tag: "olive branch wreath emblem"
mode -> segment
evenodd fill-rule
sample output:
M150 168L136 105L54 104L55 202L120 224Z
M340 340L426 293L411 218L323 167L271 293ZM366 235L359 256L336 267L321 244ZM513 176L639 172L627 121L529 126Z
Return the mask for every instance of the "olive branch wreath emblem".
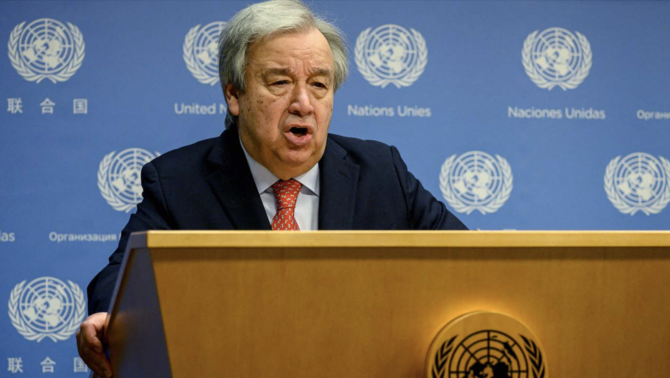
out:
M667 205L670 201L670 161L661 156L659 156L664 171L665 171L667 179L665 190L653 204L645 207L630 206L623 201L617 192L614 186L614 177L617 166L622 156L618 156L611 160L606 169L604 180L604 187L608 198L612 203L621 213L633 215L640 210L647 215L660 213Z
M550 90L557 86L565 91L568 89L575 89L588 75L592 66L592 53L590 45L586 37L578 32L575 32L582 50L583 55L583 59L577 73L567 81L549 81L539 74L534 66L531 58L533 45L535 41L538 31L536 30L528 35L524 42L522 53L522 62L526 73L535 84L541 88Z
M197 64L196 59L193 53L193 49L195 44L195 40L202 25L198 24L187 33L183 47L183 58L188 69L197 80L201 83L213 86L219 82L219 77L215 75L213 76L209 75L200 68Z
M113 151L104 157L99 166L97 181L98 187L102 196L113 209L118 211L122 211L127 213L133 210L136 206L136 204L130 204L123 201L114 194L108 179L108 171L112 164L116 151ZM160 156L161 153L155 152L156 157Z
M532 378L545 378L546 374L546 370L541 351L533 340L529 339L522 335L519 335L522 339L524 343L524 348L528 355L530 362L530 369L532 372ZM453 344L457 336L453 336L450 340L444 342L435 354L431 371L431 378L444 378L450 356L453 350Z
M360 73L368 82L374 86L380 86L384 88L389 84L393 84L398 88L410 86L419 78L424 71L428 60L428 51L425 40L419 32L414 29L410 28L411 33L414 38L417 47L418 57L416 64L412 68L405 76L395 79L390 79L381 77L368 67L364 57L365 45L372 28L367 28L358 36L355 48L355 61Z
M496 212L510 197L513 186L513 176L511 168L508 162L502 157L496 154L495 156L500 167L504 180L501 190L496 194L492 201L485 205L469 205L461 201L456 195L452 189L449 180L453 164L457 157L455 154L446 159L443 165L439 176L440 188L444 198L451 207L457 212L469 214L476 210L483 214Z
M444 342L435 354L433 366L431 372L431 378L444 378L444 374L447 366L447 363L453 349L453 343L457 336L453 336L450 340Z
M74 55L70 61L60 72L50 74L36 73L31 70L29 66L25 64L21 58L18 47L20 38L24 28L25 21L15 27L10 35L8 46L8 54L12 65L22 77L28 81L39 83L45 78L50 80L54 83L65 81L72 77L81 66L85 55L85 44L81 33L78 27L68 22L67 24L74 40L75 44L75 50Z
M533 378L545 378L546 370L544 364L543 357L540 349L533 340L529 339L522 335L519 335L522 339L524 343L524 347L528 355L530 362L530 366L533 373Z
M9 309L8 314L12 324L22 336L29 340L35 340L39 342L48 337L55 342L67 340L73 334L77 331L85 315L86 306L84 296L79 286L71 281L67 281L75 299L75 313L66 326L58 332L48 332L40 333L33 330L24 322L19 313L19 300L25 285L26 279L15 286L10 295L8 305Z

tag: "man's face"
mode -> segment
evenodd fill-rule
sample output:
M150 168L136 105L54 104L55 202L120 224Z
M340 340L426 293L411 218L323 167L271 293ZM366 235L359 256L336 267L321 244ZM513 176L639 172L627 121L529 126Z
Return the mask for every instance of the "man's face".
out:
M230 84L225 90L230 112L237 117L240 136L247 153L281 179L288 179L305 173L317 163L324 153L333 107L334 63L331 50L324 36L317 29L311 31L280 34L254 43L247 50L248 63L246 69L246 91L239 91Z

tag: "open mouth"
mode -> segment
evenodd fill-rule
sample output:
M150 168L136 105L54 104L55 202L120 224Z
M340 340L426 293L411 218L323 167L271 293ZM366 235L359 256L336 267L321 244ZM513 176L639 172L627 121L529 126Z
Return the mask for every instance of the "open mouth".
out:
M284 132L285 137L289 144L293 147L297 147L301 148L307 145L311 142L313 135L314 131L309 124L303 126L298 124L291 126Z
M290 130L291 133L296 136L303 136L307 134L307 128L297 127L292 127Z

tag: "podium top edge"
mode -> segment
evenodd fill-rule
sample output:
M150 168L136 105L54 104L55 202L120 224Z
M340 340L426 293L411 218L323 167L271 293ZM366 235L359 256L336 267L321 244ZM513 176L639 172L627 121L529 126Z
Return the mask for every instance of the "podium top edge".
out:
M146 231L132 234L129 248L203 248L226 247L240 248L277 247L304 248L311 247L357 247L361 248L392 247L463 247L467 248L556 247L670 247L670 231L334 231L290 232L262 231Z

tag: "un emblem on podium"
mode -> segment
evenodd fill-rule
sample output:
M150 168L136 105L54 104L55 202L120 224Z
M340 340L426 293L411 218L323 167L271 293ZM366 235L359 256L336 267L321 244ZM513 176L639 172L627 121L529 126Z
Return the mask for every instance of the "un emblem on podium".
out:
M513 176L511 168L507 160L497 154L495 158L485 152L477 151L471 151L459 156L453 155L445 160L439 176L440 188L444 198L455 211L468 214L476 210L483 214L496 212L509 199L513 186Z
M54 83L67 81L81 67L84 57L85 44L81 33L77 26L70 23L66 26L57 20L44 18L32 22L24 27L25 21L18 25L12 31L8 44L8 54L12 65L22 77L28 81L33 81L38 83L47 78Z
M131 148L121 151L117 156L114 151L104 157L99 166L98 175L98 186L102 196L115 210L129 212L135 208L137 204L142 201L141 170L144 165L160 155L157 151L153 154L141 148Z
M220 35L227 22L212 22L201 28L201 25L197 25L191 29L186 35L183 47L183 58L188 69L197 80L204 84L214 85L219 82L218 49Z
M66 340L78 329L85 315L86 305L83 294L79 286L71 281L66 284L57 278L49 277L40 277L27 284L25 280L16 285L10 294L8 314L13 325L22 336L29 340L35 340L39 342L45 338L51 338L54 342Z
M533 334L523 323L505 315L492 312L475 312L456 318L442 329L432 343L427 356L426 378L548 378L543 350Z
M670 201L670 161L659 155L658 159L649 154L640 152L628 155L622 158L618 156L609 162L604 178L605 188L608 198L621 213L633 215L640 210L647 215L660 213Z
M428 60L428 52L424 38L419 32L413 29L409 31L401 26L390 24L379 27L371 31L371 27L365 30L357 38L355 49L355 61L360 73L370 84L384 88L390 83L399 88L412 85L419 77L423 73Z
M575 32L576 36L566 29L556 27L547 29L541 32L535 31L528 36L524 43L522 53L522 61L525 71L530 78L538 87L550 90L557 86L564 90L576 88L588 75L592 65L592 52L588 40L580 32Z

